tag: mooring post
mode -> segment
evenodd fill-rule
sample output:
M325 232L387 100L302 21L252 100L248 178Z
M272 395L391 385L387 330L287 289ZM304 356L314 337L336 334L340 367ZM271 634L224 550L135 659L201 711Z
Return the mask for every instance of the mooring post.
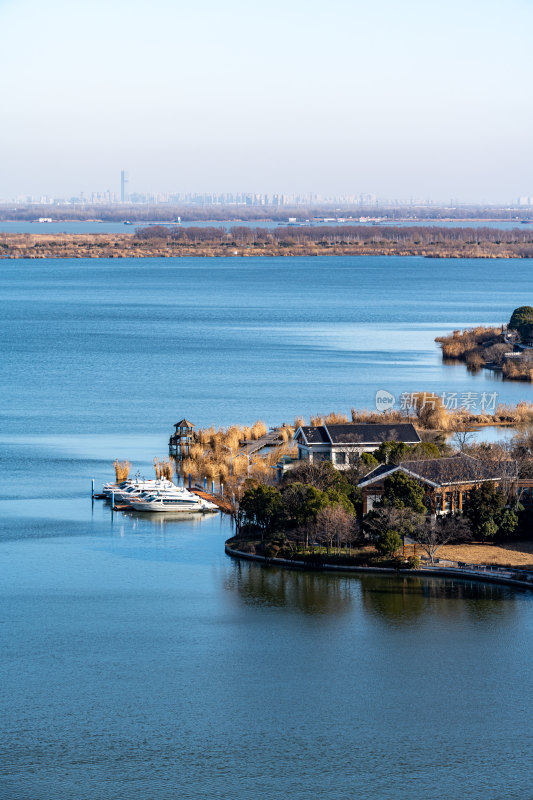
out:
M204 490L207 490L207 479L204 475Z
M224 486L222 482L220 485L220 492L222 498L224 495Z
M191 474L189 471L188 478L188 488L191 489L192 485L192 479Z
M95 488L95 482L94 477L91 482L91 496L94 500Z
M216 481L212 480L211 485L211 494L214 495L215 493L215 482Z
M112 491L111 494L111 509L113 513L115 503L114 502L114 491Z

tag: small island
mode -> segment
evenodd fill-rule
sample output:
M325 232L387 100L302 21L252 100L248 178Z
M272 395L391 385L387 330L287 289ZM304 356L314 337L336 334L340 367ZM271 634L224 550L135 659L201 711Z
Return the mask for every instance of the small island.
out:
M441 345L444 361L462 361L473 371L483 368L501 371L504 377L511 380L533 381L533 306L522 306L514 310L509 323L500 327L488 327L480 326L462 331L456 330L449 335L438 337L434 340Z

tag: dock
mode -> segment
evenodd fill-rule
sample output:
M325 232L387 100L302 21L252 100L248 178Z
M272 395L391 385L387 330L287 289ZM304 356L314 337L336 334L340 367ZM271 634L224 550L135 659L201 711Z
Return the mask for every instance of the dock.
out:
M224 498L218 495L214 495L204 490L197 487L192 487L189 491L206 500L216 505L225 513L232 514L232 506L231 502Z

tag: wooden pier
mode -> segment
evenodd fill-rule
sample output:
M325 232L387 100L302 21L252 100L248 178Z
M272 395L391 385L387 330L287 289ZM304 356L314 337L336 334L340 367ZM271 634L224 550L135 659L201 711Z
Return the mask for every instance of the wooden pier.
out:
M195 494L200 497L216 505L225 513L232 513L232 506L231 502L224 498L220 496L211 494L204 490L196 487L191 487L190 492Z

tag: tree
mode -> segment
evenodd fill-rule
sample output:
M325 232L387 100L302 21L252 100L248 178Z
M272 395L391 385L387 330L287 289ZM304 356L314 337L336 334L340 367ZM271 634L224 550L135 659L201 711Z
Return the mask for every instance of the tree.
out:
M474 437L474 433L470 430L464 427L460 427L455 430L453 436L453 440L455 445L460 452L463 452L472 442Z
M324 493L313 486L297 482L290 485L284 489L282 495L283 507L287 517L291 521L297 526L302 526L315 519L319 511L328 504Z
M425 493L423 487L399 469L384 480L384 500L385 504L393 505L399 508L410 508L414 511L421 514L425 514L427 510L424 501Z
M467 541L471 539L471 530L467 520L461 516L447 516L432 520L425 519L412 530L411 536L422 548L426 552L432 564L438 550L444 545L453 540Z
M367 452L363 452L360 457L360 461L365 468L365 472L369 472L378 466L379 462L372 453Z
M487 481L470 490L463 506L464 513L470 523L474 537L482 539L491 538L497 533L498 526L495 520L506 505L506 497L503 491L495 486L493 482Z
M346 494L338 489L332 488L324 491L324 502L329 506L341 506L351 517L355 516L355 509L353 504Z
M409 450L409 446L402 442L394 441L383 441L374 453L374 457L381 463L386 463L397 464L406 458Z
M355 520L353 515L340 505L329 505L319 511L316 518L315 529L315 536L318 542L325 545L328 553L335 545L339 547L345 544L351 543L355 532Z
M337 485L341 473L336 469L330 461L313 462L307 461L302 463L295 469L288 472L284 476L283 481L285 485L296 483L309 485L321 491L334 487Z
M374 509L365 516L364 523L364 532L375 544L387 530L394 530L403 536L411 536L416 529L424 522L426 516L417 513L408 507L398 508L394 506L387 505L382 507Z
M526 339L530 337L533 332L533 307L529 306L522 306L515 309L512 314L508 327L509 329L518 331L522 339Z
M377 549L384 555L393 557L402 545L402 540L399 534L393 530L385 530L379 537L376 544Z
M274 487L263 485L256 485L248 488L244 493L240 503L240 510L244 516L244 522L258 527L261 531L261 538L275 530L276 526L281 520L281 516L283 508L281 493Z
M438 446L433 442L420 442L420 443L410 447L409 448L406 460L427 460L439 458L443 455L442 454Z
M516 510L510 508L506 508L499 514L497 519L499 535L503 537L512 537L517 531L519 524L519 516L517 511L523 510L523 506L519 505Z

